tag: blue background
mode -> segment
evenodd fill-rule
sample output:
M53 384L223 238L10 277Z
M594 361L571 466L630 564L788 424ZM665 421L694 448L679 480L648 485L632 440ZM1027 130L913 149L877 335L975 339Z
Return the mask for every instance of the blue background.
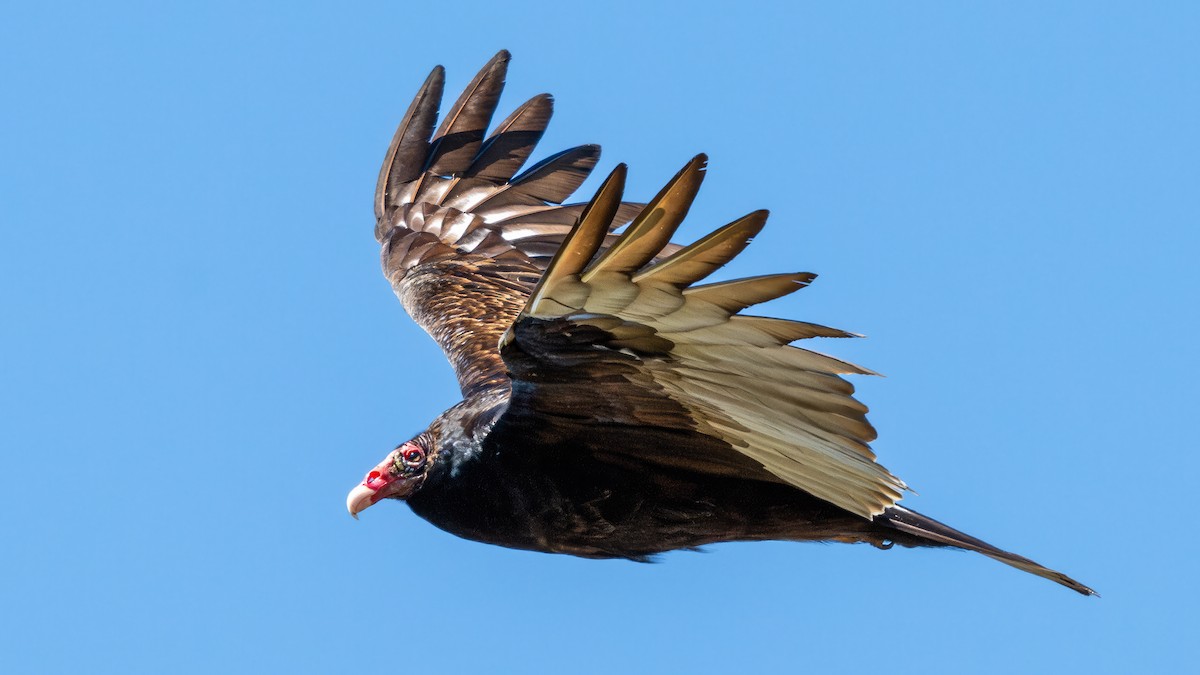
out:
M582 5L539 3L205 4L10 3L0 21L1 376L0 397L0 669L7 673L674 672L1180 672L1197 658L1195 562L1197 251L1198 11L1193 3L969 3ZM697 150L711 154L710 174L683 238L691 238L760 206L773 210L768 230L720 277L802 269L823 275L813 287L771 305L772 312L869 334L817 347L888 374L856 381L880 431L880 459L921 493L904 503L1093 584L1105 597L1091 600L973 554L776 543L724 545L643 565L518 552L457 540L389 502L351 521L343 497L367 469L459 397L450 369L432 342L405 316L379 272L370 203L380 158L411 96L433 64L448 66L450 97L502 46L515 54L501 116L540 90L557 95L557 115L537 156L586 141L604 144L601 175L620 160L631 164L630 195L646 198Z

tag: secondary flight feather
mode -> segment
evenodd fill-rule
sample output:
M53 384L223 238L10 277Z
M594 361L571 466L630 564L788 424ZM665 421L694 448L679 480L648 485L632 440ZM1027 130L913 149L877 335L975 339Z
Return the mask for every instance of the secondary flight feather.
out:
M802 271L704 284L708 276L741 253L767 221L767 211L750 212L685 247L671 242L704 181L707 159L698 154L646 204L624 201L625 165L616 166L590 201L563 205L599 162L599 146L586 145L561 151L518 173L531 156L551 117L554 100L544 93L528 100L487 134L504 84L510 54L502 51L484 66L437 125L445 71L436 67L415 96L385 155L375 195L376 235L382 246L382 269L408 313L438 342L454 368L464 398L417 436L393 449L347 497L352 516L383 499L404 499L425 520L462 537L510 547L598 558L647 559L657 553L725 541L768 540L865 542L877 546L946 546L973 550L1088 595L1095 593L1072 578L992 546L899 505L907 485L877 462L869 444L877 436L845 375L871 371L791 343L813 337L851 337L847 332L813 323L747 315L745 309L805 288L816 276Z

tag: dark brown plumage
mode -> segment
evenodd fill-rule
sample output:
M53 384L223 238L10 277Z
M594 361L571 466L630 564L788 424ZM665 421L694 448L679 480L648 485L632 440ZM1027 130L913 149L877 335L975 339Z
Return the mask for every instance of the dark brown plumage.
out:
M701 285L703 279L739 254L766 223L766 211L752 213L685 247L669 243L703 182L706 157L696 156L646 205L622 202L626 168L618 165L588 204L561 205L595 168L600 148L589 144L558 153L518 175L551 118L552 99L543 93L526 102L485 137L503 87L509 55L501 51L482 69L434 131L444 80L442 67L435 68L413 101L386 154L374 204L384 272L409 314L438 342L454 367L465 399L436 419L424 433L394 449L347 498L352 515L383 498L405 498L418 515L459 536L505 546L589 557L647 558L661 552L725 541L770 539L863 542L878 546L950 546L973 550L1089 595L1094 591L1067 577L897 505L907 486L875 461L873 429L844 374L870 374L857 366L789 344L810 337L850 337L850 333L816 324L740 314L748 307L799 290L815 278L809 273L779 274Z

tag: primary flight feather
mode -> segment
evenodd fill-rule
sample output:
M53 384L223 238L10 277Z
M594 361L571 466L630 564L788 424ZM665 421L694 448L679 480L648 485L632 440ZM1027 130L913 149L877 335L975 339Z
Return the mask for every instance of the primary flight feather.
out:
M434 420L427 430L392 450L347 497L352 516L383 499L405 499L419 516L458 536L509 547L597 558L647 559L657 553L725 541L769 540L866 542L878 546L945 546L970 549L1091 596L1094 591L1062 574L1002 550L898 505L907 485L877 462L869 445L876 435L844 374L871 374L865 369L790 343L811 337L850 337L848 332L816 324L742 314L748 308L808 286L816 275L790 272L707 284L705 278L738 255L767 222L765 210L747 214L686 247L670 243L704 180L706 157L697 155L646 204L623 202L626 167L618 164L589 203L563 204L597 165L600 147L588 144L557 153L521 172L552 117L552 98L544 93L529 100L487 134L505 79L510 54L503 50L484 66L435 128L444 85L444 69L435 67L414 99L388 148L375 193L375 212L384 272L409 315L437 341L454 367L464 399Z

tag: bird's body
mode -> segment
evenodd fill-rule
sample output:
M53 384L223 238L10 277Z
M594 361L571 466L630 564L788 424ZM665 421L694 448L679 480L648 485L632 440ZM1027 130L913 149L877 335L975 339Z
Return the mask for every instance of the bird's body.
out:
M585 427L558 430L560 437L543 438L535 430L497 426L508 401L503 394L454 407L438 420L439 455L421 489L407 499L414 512L433 524L460 537L508 547L588 557L644 560L659 553L725 541L749 541L773 539L867 541L877 544L902 536L785 485L640 463L634 453L613 453L588 439L594 435ZM703 434L619 429L602 437L605 446L615 441L636 449L649 441L667 447L688 446L698 452L720 451L716 443Z
M973 550L1090 595L1092 590L1065 576L897 505L907 486L876 462L869 445L876 435L844 374L871 374L865 369L789 343L813 337L852 337L849 333L817 324L745 315L744 309L804 288L816 275L791 272L701 285L700 281L741 252L766 221L766 211L749 213L687 247L670 243L703 180L706 158L698 155L646 205L622 202L625 166L618 166L588 204L561 205L597 164L598 146L582 146L558 153L517 175L550 119L551 97L535 96L484 137L503 85L509 55L502 51L477 75L434 133L444 77L439 66L426 81L399 127L383 164L375 204L384 271L408 313L438 342L454 367L464 399L433 422L426 431L393 450L347 498L352 515L385 498L405 499L419 516L457 536L508 547L594 558L646 559L659 553L727 541L786 540L957 547Z

